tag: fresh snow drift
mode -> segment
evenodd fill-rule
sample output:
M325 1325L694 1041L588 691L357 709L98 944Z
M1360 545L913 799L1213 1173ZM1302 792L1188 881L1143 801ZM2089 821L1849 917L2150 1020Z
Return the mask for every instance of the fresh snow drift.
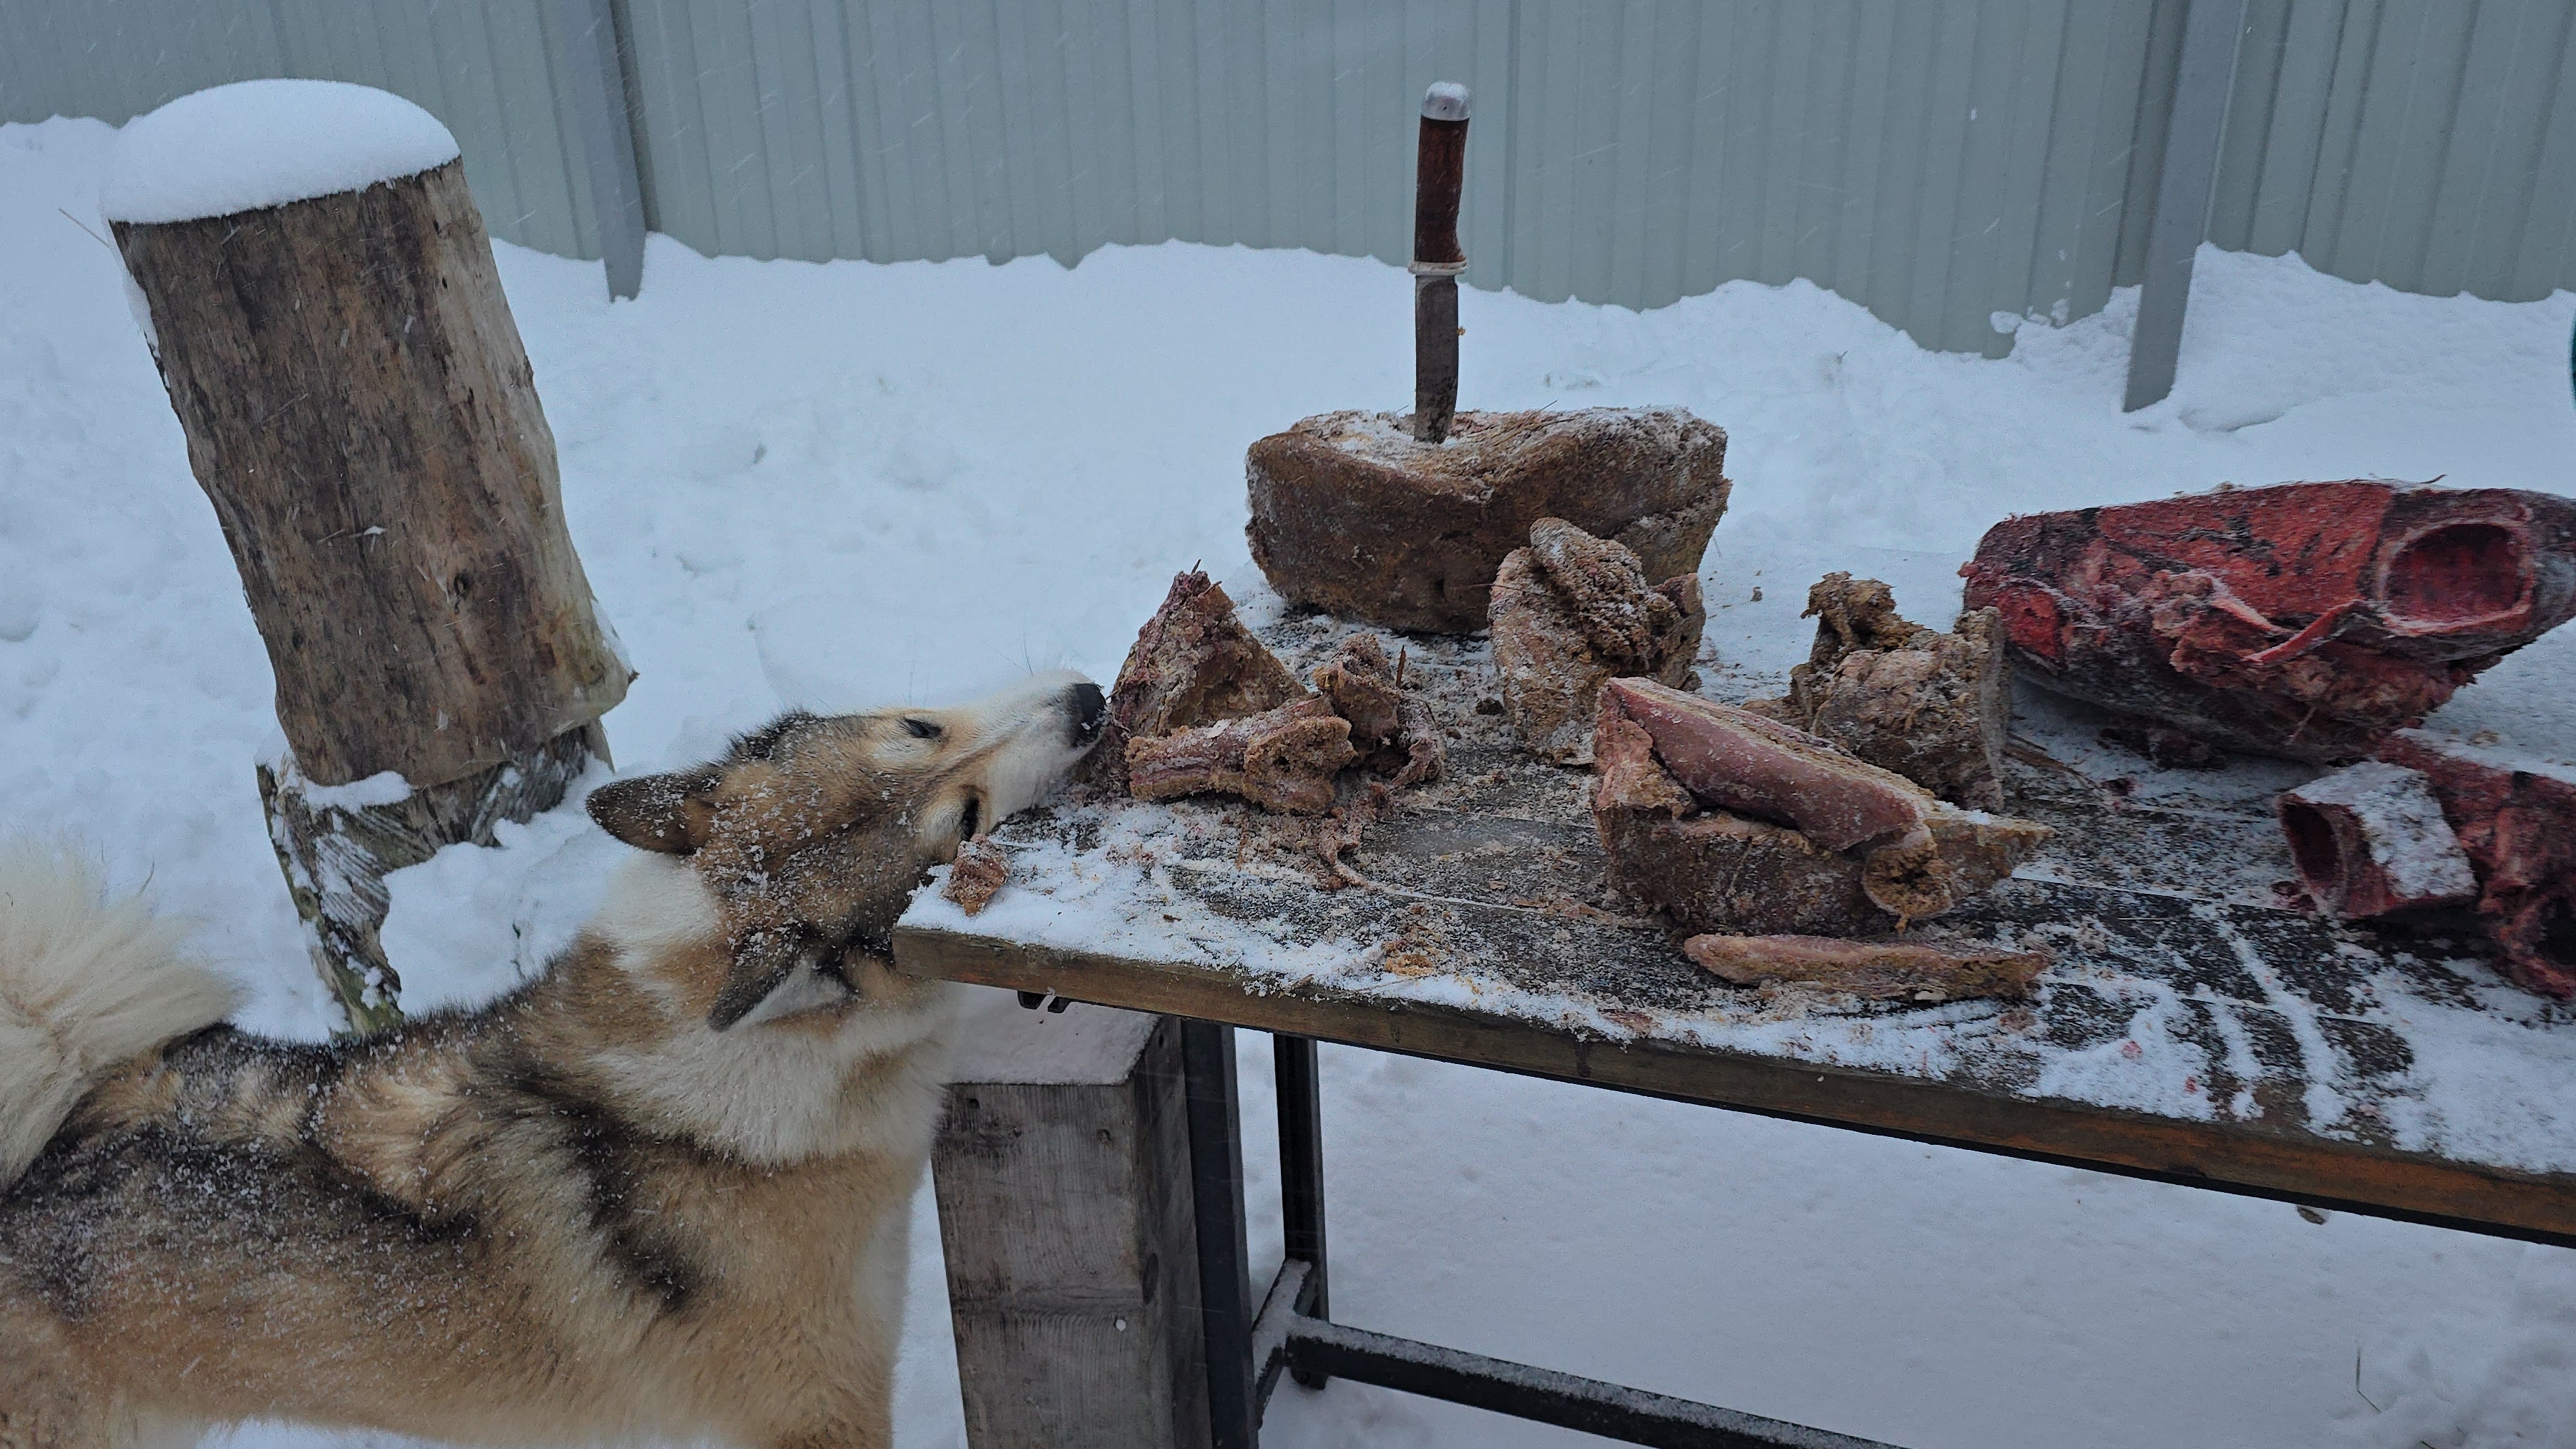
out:
M224 84L180 97L129 123L118 135L100 197L99 212L109 222L168 223L268 208L408 177L457 159L460 150L450 131L425 109L393 93L345 82L272 78Z

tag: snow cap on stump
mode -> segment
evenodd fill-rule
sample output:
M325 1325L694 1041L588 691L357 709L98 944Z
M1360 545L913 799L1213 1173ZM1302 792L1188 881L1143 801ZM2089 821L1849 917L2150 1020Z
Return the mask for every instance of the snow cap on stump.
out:
M101 198L101 214L110 222L156 224L235 214L375 185L435 168L459 158L459 147L450 131L426 110L393 93L344 82L293 79L234 82L184 95L127 124L117 136Z

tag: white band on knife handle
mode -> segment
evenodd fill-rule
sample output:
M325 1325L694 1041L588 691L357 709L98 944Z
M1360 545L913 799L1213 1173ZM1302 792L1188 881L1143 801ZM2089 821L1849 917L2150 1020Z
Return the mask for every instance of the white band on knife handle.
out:
M1408 272L1417 277L1437 278L1460 276L1469 267L1468 259L1462 258L1452 262L1431 262L1416 260L1408 263Z

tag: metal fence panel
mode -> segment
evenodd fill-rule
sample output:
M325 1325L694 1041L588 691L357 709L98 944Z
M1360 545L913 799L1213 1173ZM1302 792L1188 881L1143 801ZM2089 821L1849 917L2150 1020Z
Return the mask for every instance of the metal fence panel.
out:
M1462 224L1474 285L1648 308L1740 279L1813 279L1936 347L2002 353L1992 314L2083 317L2141 274L2187 0L1010 0L618 0L651 225L707 253L812 259L1051 255L1069 264L1100 245L1181 240L1406 257L1415 106L1432 79L1465 79L1478 93ZM2576 0L2251 0L2212 209L2212 240L2414 290L2530 299L2576 279ZM596 228L549 6L518 0L0 0L0 120L84 113L118 121L195 87L255 75L315 75L381 85L418 101L451 125L494 234L557 252L596 256Z
M2211 223L2211 239L2221 246L2276 255L2292 251L2335 275L2439 296L2462 292L2502 300L2533 300L2576 281L2576 4L2565 0L2252 0Z
M38 121L57 114L98 117L118 124L189 91L240 79L289 77L353 81L400 93L437 116L457 137L470 185L491 234L538 249L585 257L598 256L595 224L576 149L579 135L546 33L549 8L521 0L94 0L0 0L0 121Z
M1888 0L1276 0L1264 6L1169 0L1040 0L995 8L913 0L628 0L655 227L706 252L813 259L1051 255L1069 263L1101 244L1177 239L1405 258L1409 243L1413 116L1429 81L1463 78L1479 93L1463 221L1473 284L1646 308L1738 279L1810 278L1860 301L1932 345L2001 353L1993 312L2075 316L2099 309L2121 264L2122 197L2154 168L2136 160L2141 125L2162 133L2153 77L2179 38L2178 1L1958 0L1938 6Z

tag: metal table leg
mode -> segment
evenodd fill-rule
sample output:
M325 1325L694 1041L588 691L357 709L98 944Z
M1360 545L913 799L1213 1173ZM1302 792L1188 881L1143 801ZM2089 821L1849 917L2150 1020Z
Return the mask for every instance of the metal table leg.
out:
M1184 1018L1182 1039L1213 1449L1257 1449L1263 1405L1282 1370L1311 1387L1339 1377L1665 1449L1890 1449L1857 1438L1333 1323L1328 1310L1316 1043L1302 1037L1274 1036L1286 1254L1256 1313L1249 1280L1234 1029Z
M1212 1449L1257 1449L1259 1413L1251 1346L1252 1314L1234 1038L1232 1027L1186 1018L1181 1023L1184 1077L1207 1373Z
M1317 1044L1311 1038L1274 1034L1273 1039L1286 1259L1310 1265L1294 1304L1299 1315L1320 1320L1330 1318L1326 1240ZM1291 1366L1291 1374L1301 1386L1320 1390L1328 1380L1327 1375L1309 1368Z

